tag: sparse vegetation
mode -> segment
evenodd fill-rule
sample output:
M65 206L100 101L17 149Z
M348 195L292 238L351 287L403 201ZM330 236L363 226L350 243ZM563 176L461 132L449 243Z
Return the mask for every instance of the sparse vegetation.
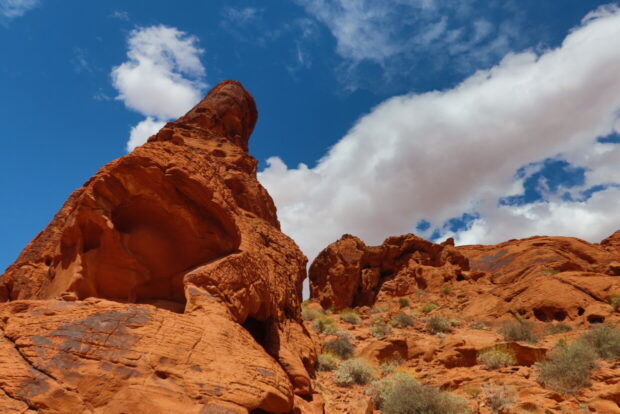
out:
M482 393L482 391L479 387L471 385L466 385L463 390L466 393L472 398L475 399Z
M495 346L480 353L477 357L477 362L491 369L496 369L512 365L516 363L515 353L506 346Z
M591 373L596 366L596 353L592 347L581 341L579 341L569 344L562 340L547 354L546 360L539 364L540 372L538 381L551 389L559 392L568 394L573 393L590 384L589 378Z
M376 377L373 367L365 360L360 358L355 358L343 362L334 373L334 381L337 385L344 386L349 386L355 384L365 385Z
M323 353L318 356L317 367L318 371L332 371L336 369L338 365L338 360L334 355L327 353Z
M344 309L340 314L340 319L344 321L353 325L358 325L360 322L360 318L356 310L350 309Z
M426 327L431 334L446 333L452 331L452 326L448 320L442 317L438 316L434 316L427 319Z
M590 329L577 340L592 348L593 351L601 358L610 360L620 358L620 329L608 324L602 324L594 326Z
M382 319L376 319L372 324L370 328L370 329L372 336L380 338L384 337L390 334L392 330L392 329L389 324L388 324Z
M452 291L452 287L448 284L444 284L441 289L441 293L445 295L449 295Z
M342 359L346 359L352 356L355 348L351 341L351 336L348 332L342 331L336 331L336 338L330 340L326 342L323 346L323 350L328 353L330 353Z
M434 310L438 308L438 305L437 305L433 303L429 303L425 305L424 305L422 309L422 312L426 314L427 314Z
M336 322L332 319L323 315L315 319L312 325L313 328L317 333L329 335L330 334L334 334L337 330Z
M404 308L409 307L410 304L409 299L405 298L399 298L399 305L401 309Z
M611 293L607 298L608 302L616 312L620 311L620 294L615 293Z
M490 329L488 325L487 325L483 322L482 322L479 321L475 322L470 325L472 329L483 330L488 330Z
M313 321L317 318L322 316L321 312L317 311L317 310L302 306L301 315L304 320L309 321Z
M376 314L385 312L388 310L388 306L384 304L380 304L378 305L374 305L371 309L371 314Z
M571 331L572 331L572 327L569 325L565 323L560 322L555 324L551 325L546 328L546 332L549 334L554 334L565 333Z
M492 384L487 384L483 386L482 392L485 400L491 409L493 413L498 413L511 412L509 411L518 401L518 394L514 388L509 386Z
M415 318L412 316L408 314L403 312L400 312L392 319L391 324L396 327L403 328L407 327L415 325L414 324Z
M531 344L535 344L538 339L534 332L533 326L530 322L521 320L516 321L508 322L503 325L499 332L503 335L504 339L508 341L521 341L526 342Z
M464 414L470 412L467 402L464 398L453 395L447 392L443 392L434 387L421 384L411 375L404 373L394 373L381 380L375 382L368 388L367 393L373 398L376 406L386 414Z
M401 363L401 361L397 360L388 360L390 361L385 361L380 364L379 369L381 376L386 376L394 372L394 371Z
M549 269L544 272L544 274L548 276L553 275L560 273L561 273L561 271L556 269Z

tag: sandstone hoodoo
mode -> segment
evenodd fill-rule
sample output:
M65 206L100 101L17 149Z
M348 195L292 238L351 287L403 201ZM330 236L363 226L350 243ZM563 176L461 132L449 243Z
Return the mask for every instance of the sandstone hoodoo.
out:
M71 195L47 227L26 248L0 279L1 314L0 361L0 407L6 412L87 413L245 413L252 412L289 413L297 406L312 406L311 378L316 358L314 346L299 317L302 283L307 259L292 240L280 232L273 201L256 179L256 160L248 154L248 140L258 116L253 98L238 82L226 81L218 85L184 117L167 125L146 144L107 165Z

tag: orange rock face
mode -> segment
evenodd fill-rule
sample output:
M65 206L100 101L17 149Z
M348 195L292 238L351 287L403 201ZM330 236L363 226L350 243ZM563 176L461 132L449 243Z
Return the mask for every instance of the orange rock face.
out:
M247 152L247 143L258 116L254 101L238 82L226 81L217 86L185 116L167 125L146 144L107 165L71 195L54 219L26 248L0 279L0 294L8 302L0 305L2 335L0 358L0 405L21 413L28 409L51 413L160 413L246 413L253 410L272 413L292 412L296 394L311 400L310 380L316 358L312 340L298 318L306 259L293 241L280 232L274 204L256 178L256 161Z
M327 309L332 307L337 310L352 306L366 306L374 304L376 300L385 297L404 296L412 293L419 289L424 290L433 285L437 287L444 283L462 276L462 272L469 269L468 260L449 243L442 245L432 243L411 234L389 238L380 246L367 246L359 238L346 234L339 240L331 244L321 252L312 264L309 271L311 296L318 299L323 307Z

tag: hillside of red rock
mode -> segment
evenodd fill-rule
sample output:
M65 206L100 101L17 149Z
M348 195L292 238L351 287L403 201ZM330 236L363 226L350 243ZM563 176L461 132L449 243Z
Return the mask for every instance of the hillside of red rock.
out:
M436 245L410 234L386 239L381 246L367 246L358 238L346 235L323 250L310 267L311 300L305 303L303 314L308 328L316 331L316 339L322 346L315 388L323 394L326 412L359 413L454 413L458 412L497 413L620 413L620 329L616 327L620 319L620 231L597 244L569 237L535 237L488 246L453 246L452 240ZM576 349L594 337L599 341L593 347L613 349L597 359L591 372L583 374L581 386L567 389L548 379L549 364L542 366L547 361L556 361L565 349ZM393 387L397 378L405 384L408 377L427 385L437 398L450 398L459 408L410 409L389 407L373 390L379 385ZM361 383L346 383L346 373L351 370L350 361L360 361L372 379ZM580 359L573 355L561 372L565 381L574 374ZM402 396L390 396L393 400L405 404Z
M0 412L89 413L289 413L295 406L312 404L310 381L316 357L313 344L300 319L301 290L307 260L293 241L280 232L273 201L256 179L256 161L247 152L249 139L258 115L254 101L238 82L226 81L214 88L198 105L177 121L168 124L146 144L105 166L69 198L50 223L26 248L0 279L0 294L6 302L0 305Z
M199 104L177 121L169 124L130 154L109 163L71 195L47 227L34 239L0 278L0 413L254 414L267 413L320 414L620 413L620 230L598 244L567 237L535 237L487 246L455 246L451 238L439 245L410 234L388 238L377 247L348 234L326 247L309 267L311 299L301 303L307 260L293 240L281 232L273 200L256 179L257 161L248 154L248 142L258 116L253 98L238 82L226 81L215 87Z

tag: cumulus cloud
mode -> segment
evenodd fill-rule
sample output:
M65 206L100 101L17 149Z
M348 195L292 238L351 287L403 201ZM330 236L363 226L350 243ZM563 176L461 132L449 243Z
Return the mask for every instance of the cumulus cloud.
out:
M197 46L198 39L172 27L158 25L135 30L131 32L128 42L127 61L114 68L111 73L113 85L119 92L117 99L122 100L126 107L148 117L133 129L127 147L128 151L145 142L146 138L143 134L153 130L156 125L162 125L165 121L179 117L199 101L206 86L204 82L205 70L200 60L200 56L204 51Z
M5 19L11 19L16 18L22 16L27 12L32 9L36 7L40 4L40 0L0 0L0 15Z
M149 137L155 134L164 126L166 122L162 121L156 121L151 117L147 117L146 119L140 122L135 126L131 128L129 141L127 143L127 151L129 152L138 146L146 142Z
M587 16L580 26L571 31L559 47L540 54L529 52L506 55L498 65L478 72L450 90L398 96L387 100L358 121L346 135L312 169L305 165L290 168L278 157L268 159L268 167L260 173L260 179L275 200L283 230L297 241L308 256L313 257L324 247L344 233L357 234L370 243L379 243L387 236L412 231L420 220L427 220L436 228L450 219L471 212L471 227L457 235L461 243L492 242L539 233L576 235L596 241L620 227L617 187L605 186L586 200L568 201L558 197L527 205L499 205L500 198L523 191L523 177L515 180L515 173L521 166L555 157L564 158L588 169L583 187L620 181L617 165L620 145L597 143L596 138L610 134L617 125L620 106L620 57L615 46L620 39L620 9L607 7Z

